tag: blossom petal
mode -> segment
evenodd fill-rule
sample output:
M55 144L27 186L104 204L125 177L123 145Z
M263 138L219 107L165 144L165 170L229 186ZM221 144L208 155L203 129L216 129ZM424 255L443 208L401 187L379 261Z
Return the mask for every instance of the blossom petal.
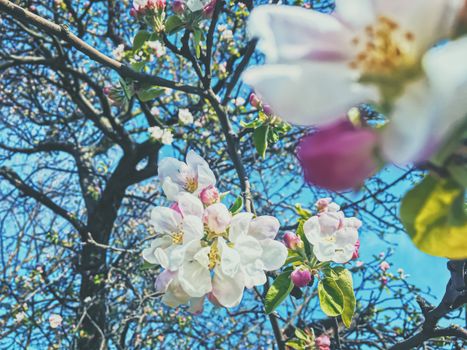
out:
M198 216L188 215L183 220L183 243L185 244L191 241L195 240L199 240L203 237L204 233L204 228L202 220Z
M317 259L322 262L329 261L333 260L333 258L335 255L335 245L331 243L321 242L317 242L317 243L313 245L313 252Z
M255 261L260 258L263 252L262 246L258 240L250 236L241 236L235 243L234 248L238 253L240 257L241 264L244 265L249 264Z
M341 22L345 24L350 28L357 30L365 27L375 22L375 12L374 5L372 0L354 0L350 1L346 0L335 0L336 8L335 6L334 16L338 18Z
M245 288L252 288L255 286L260 286L265 284L267 280L266 275L264 271L264 265L260 259L259 259L254 262L243 267L245 278Z
M355 228L351 227L343 227L343 228L335 232L335 240L336 238L335 245L340 248L340 247L345 247L343 246L350 245L352 249L355 245L358 239L358 232Z
M220 266L223 273L224 274L231 277L237 274L240 266L240 256L236 250L228 246L223 238L218 238L218 245L221 258Z
M226 275L218 268L216 268L213 280L213 288L212 290L213 294L219 303L225 307L235 307L240 303L243 296L243 292L245 283L245 278L243 273L239 271L234 277L230 277Z
M183 176L183 170L188 166L183 162L178 160L172 157L168 157L161 160L158 166L158 175L161 182L164 182L165 178L170 178L175 183L179 185L184 186L185 180Z
M407 86L404 93L397 101L391 114L391 120L383 131L382 138L382 148L383 156L388 160L401 166L424 159L428 155L434 150L425 148L429 145L431 132L434 119L440 117L439 113L438 106L433 103L434 96L430 94L429 88L426 80L419 80Z
M164 293L166 292L168 288L170 283L172 282L176 275L176 272L173 272L169 270L163 270L157 277L155 282L155 286L156 292L160 293Z
M164 193L169 200L171 200L176 201L180 192L184 189L179 185L173 182L171 178L169 177L168 177L163 180L162 184L162 188Z
M264 265L264 270L269 271L276 270L283 266L286 260L288 253L287 249L284 244L278 241L271 239L267 239L260 241L262 248L262 254L261 259Z
M156 232L160 234L171 234L178 231L178 228L180 224L182 219L179 213L172 209L165 207L161 207L159 206L154 208L151 212L151 218L150 222L153 226Z
M250 36L259 38L258 47L266 56L267 62L273 63L307 59L341 59L349 56L351 37L347 29L337 20L333 17L316 11L308 10L293 6L266 5L254 9L250 16L248 23L248 31Z
M212 288L210 271L207 267L203 266L196 261L185 262L180 268L179 271L179 277L180 283L185 292L192 297L201 297L210 292Z
M191 298L189 303L190 305L190 307L188 309L189 312L195 315L198 315L202 313L204 308L204 306L205 296L198 298Z
M271 239L275 238L279 230L280 226L278 219L272 216L260 216L253 219L250 224L248 234L249 235L259 240L267 239Z
M318 217L317 216L313 216L306 221L303 226L304 233L309 243L313 245L317 244L321 239L322 235L321 234L321 230Z
M183 289L177 277L175 277L170 284L165 294L163 295L162 300L163 303L171 307L176 307L181 304L185 304L189 301L190 297Z
M268 65L250 68L243 76L244 81L255 89L281 118L292 123L302 125L319 125L328 124L341 118L351 107L365 102L376 101L378 97L378 92L375 87L358 84L359 73L350 69L345 63L320 62L318 63L284 64Z
M142 253L144 259L150 263L153 264L159 264L158 260L155 255L155 250L158 248L165 248L169 247L172 243L172 239L168 236L164 236L155 239L152 241L150 247L144 249Z
M213 172L209 167L208 165L202 165L204 166L199 165L197 168L198 180L198 185L197 192L199 192L203 189L211 185L215 185L216 183L216 178Z
M247 234L248 233L248 229L253 216L253 214L245 212L237 214L232 218L229 231L229 240L233 242L236 242L239 238L240 237Z
M196 216L201 218L203 213L204 209L203 205L199 198L189 193L185 192L179 195L178 200L178 205L183 216L192 215Z
M433 116L432 133L430 139L436 143L440 143L462 123L466 119L467 101L467 66L465 63L467 60L467 36L456 40L452 41L443 46L430 50L424 57L423 64L430 86L438 103L444 103L440 108L439 115Z

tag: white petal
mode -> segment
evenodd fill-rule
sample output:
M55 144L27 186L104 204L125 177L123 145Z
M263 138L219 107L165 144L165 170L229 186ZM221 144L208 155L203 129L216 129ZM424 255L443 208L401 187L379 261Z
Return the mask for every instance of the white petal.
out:
M248 29L250 36L259 38L258 47L266 56L267 62L276 63L307 59L341 59L349 56L351 39L349 31L337 20L331 16L314 11L292 6L265 5L254 9L250 16L248 23Z
M247 234L248 232L249 225L253 216L253 214L245 212L237 214L232 218L229 231L229 240L233 242L234 242L240 237Z
M216 268L214 277L213 282L213 294L219 303L225 307L234 307L238 305L241 301L243 295L244 285L245 278L242 272L237 273L237 275L232 278L222 273L222 271L218 268Z
M249 236L241 236L235 243L234 248L238 253L240 257L241 264L244 265L250 264L260 258L263 252L262 247L260 243L256 238Z
M374 5L372 0L354 0L350 1L346 0L335 0L336 7L335 8L334 14L340 21L344 23L349 27L355 30L363 28L374 23L375 19L375 12Z
M169 200L171 200L175 201L178 199L178 195L183 191L183 187L173 182L171 178L167 177L163 180L162 184L162 188L164 193Z
M382 149L384 157L388 160L402 166L423 159L427 154L431 154L433 151L427 148L430 138L433 122L435 118L441 118L439 107L433 101L436 97L431 95L426 80L420 80L411 84L406 87L404 93L397 101L391 114L391 119L389 123L383 131L382 138Z
M275 238L279 230L280 226L278 219L272 216L260 216L253 219L250 224L248 234L249 235L259 240L267 239L271 239Z
M185 255L187 250L187 246L185 245L173 245L166 250L166 253L168 257L168 265L164 267L172 271L175 271L179 269L179 268L183 263L185 259Z
M438 104L443 103L440 108L439 115L433 116L432 134L430 138L435 143L440 143L454 131L467 116L467 63L467 36L463 38L450 42L445 45L429 51L424 57L423 64L434 98L436 98Z
M314 216L310 218L305 222L303 227L304 233L309 243L313 244L314 245L321 241L322 237L321 232L321 230L318 217Z
M335 245L331 243L329 243L317 242L317 243L313 245L313 252L317 259L322 262L329 261L333 260L333 259L335 255Z
M332 259L334 262L343 264L349 261L352 257L355 250L355 248L354 247L349 245L342 248L336 249L335 253Z
M182 265L179 270L179 277L180 283L186 293L192 297L201 297L210 292L212 288L210 271L205 267L195 261L190 261L192 262L187 262Z
M252 288L255 286L260 286L265 284L267 280L266 275L264 271L264 266L261 260L258 259L254 262L248 265L243 267L245 278L245 288Z
M229 247L223 238L218 238L218 245L221 258L221 262L220 266L222 270L223 274L231 277L236 275L240 267L240 256L236 250Z
M183 289L177 277L175 277L169 285L167 291L162 298L162 302L167 305L171 307L176 307L181 304L185 304L189 301L190 297Z
M183 243L185 244L193 240L199 240L203 238L204 232L204 228L202 220L198 216L188 215L183 220Z
M425 0L373 0L377 14L385 16L396 21L403 30L412 32L415 38L414 41L419 47L421 53L435 44L441 39L448 38L451 34L455 23L464 4L464 0L431 0L428 2Z
M179 185L183 186L185 182L182 174L184 169L187 167L185 163L178 160L172 157L168 157L161 160L158 167L158 175L161 182L163 183L165 179L169 177L175 183Z
M216 178L212 170L210 169L208 165L203 165L202 167L200 164L197 168L198 180L198 192L199 192L203 189L211 185L215 185L216 183Z
M189 312L196 315L200 314L203 312L204 306L205 297L204 296L200 298L191 298L189 303L190 305L190 307L188 309Z
M211 248L212 247L205 247L200 250L194 255L193 259L203 266L206 267L210 266L209 265L209 255Z
M192 215L196 216L201 218L203 213L204 209L203 205L199 198L189 193L185 192L178 195L178 205L183 216Z
M281 242L270 239L259 241L263 249L261 259L264 265L264 269L267 271L271 271L276 270L283 266L286 260L288 253L287 248Z
M190 150L187 154L186 158L186 162L189 167L194 171L195 170L200 166L205 166L209 167L207 161L199 155L194 151Z
M341 118L351 107L365 102L376 101L378 97L378 91L373 86L364 86L358 83L359 75L348 67L346 62L338 63L330 62L316 63L285 64L269 65L251 68L244 73L243 78L245 82L250 85L263 97L265 102L269 103L275 113L288 122L301 125L317 125L328 124Z
M151 212L151 220L150 222L153 226L156 232L160 234L171 234L177 232L182 219L179 213L172 209L165 207L159 207L154 208Z
M176 275L176 272L174 272L167 270L163 270L157 277L155 282L155 286L156 292L162 293L166 292L170 284L174 279Z
M354 247L358 239L358 231L354 228L347 226L349 227L344 227L339 230L335 232L335 237L336 239L335 244L338 248L343 247L347 245Z
M157 248L154 253L155 257L155 259L159 265L166 269L169 269L170 266L169 259L168 255L165 250L161 248ZM169 249L171 248L166 248Z
M150 263L153 264L159 264L159 263L155 255L155 250L158 248L165 248L169 247L172 243L172 239L168 236L164 236L155 239L152 241L150 247L144 249L142 253L144 259Z

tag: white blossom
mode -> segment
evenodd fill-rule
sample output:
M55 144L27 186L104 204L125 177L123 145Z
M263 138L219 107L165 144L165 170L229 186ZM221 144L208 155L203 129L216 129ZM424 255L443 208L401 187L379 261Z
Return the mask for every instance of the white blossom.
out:
M165 128L163 134L161 138L161 142L166 145L170 145L173 143L174 139L173 135L171 131Z
M116 60L121 61L123 59L124 55L124 46L123 44L119 44L112 52L112 53Z
M63 319L60 315L56 314L51 314L49 317L49 323L51 328L57 328L61 326Z
M192 124L194 120L192 113L187 109L180 109L178 113L179 122L182 124Z
M216 185L216 179L214 174L205 160L193 151L189 151L187 155L186 162L182 162L174 158L170 157L162 159L158 168L159 179L165 194L169 200L176 200L180 192L189 192L198 195L202 190L210 185Z

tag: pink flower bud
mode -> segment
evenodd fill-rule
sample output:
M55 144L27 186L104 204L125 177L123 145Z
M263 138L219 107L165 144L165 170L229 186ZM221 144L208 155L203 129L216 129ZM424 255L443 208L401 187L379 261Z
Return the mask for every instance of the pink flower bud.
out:
M297 235L290 231L287 231L284 235L283 239L286 246L289 249L295 250L295 249L303 247L303 243L298 235Z
M147 9L156 10L164 10L166 5L166 1L164 0L148 0L147 6L146 7Z
M313 277L308 269L296 268L291 274L291 279L294 285L301 288L306 286L311 282L313 281Z
M328 198L322 198L318 200L315 204L316 207L319 212L326 211L329 205L332 201L332 199L327 197Z
M355 250L353 254L351 259L354 260L359 258L359 252L360 244L360 240L357 240L356 244L355 242Z
M200 192L199 196L202 203L209 206L210 205L219 202L220 196L218 189L213 185L209 185L209 186L205 188Z
M253 107L258 108L260 106L261 102L261 101L255 93L251 93L249 97L249 102Z
M384 262L381 262L379 266L382 271L385 272L390 268L390 264L386 261L382 261Z
M318 350L330 350L331 342L329 336L328 336L324 334L321 335L315 339L315 344Z
M212 17L212 15L215 9L216 4L216 0L212 0L206 5L205 5L202 12L203 12L203 16L206 18L208 18Z
M298 158L304 171L305 180L310 183L323 188L338 191L354 188L361 186L365 179L372 175L378 169L378 164L375 154L378 141L377 133L373 130L361 128L357 128L349 121L346 119L322 128L312 134L303 138L300 142L297 153Z
M105 95L109 95L110 91L111 91L111 87L107 86L102 89L104 90L102 90Z
M231 221L231 214L228 209L224 205L220 203L216 203L206 208L203 215L203 223L207 226L208 230L212 231L216 233L221 233L225 232Z
M175 14L181 14L185 12L186 6L186 5L184 0L174 0L172 3L172 8Z
M130 12L130 16L135 17L137 17L138 12L137 11L135 8L131 8Z
M267 104L264 104L263 106L263 110L266 115L271 116L273 115L273 112L271 106Z
M380 279L380 282L382 286L386 286L388 282L388 278L386 276L382 276Z

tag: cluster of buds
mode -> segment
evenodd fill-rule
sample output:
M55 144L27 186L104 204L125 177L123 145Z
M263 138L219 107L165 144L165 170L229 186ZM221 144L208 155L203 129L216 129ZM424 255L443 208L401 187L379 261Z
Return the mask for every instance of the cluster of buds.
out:
M155 32L160 32L164 30L164 25L166 1L164 0L133 0L133 6L130 11L130 15L140 21L144 22L154 29Z
M270 105L268 104L264 104L260 99L255 93L251 93L249 99L250 105L255 108L263 112L268 116L270 117L274 115L273 111Z
M172 9L175 14L183 17L188 16L193 17L192 14L198 14L200 15L199 19L212 17L216 4L216 0L174 0L172 3Z

